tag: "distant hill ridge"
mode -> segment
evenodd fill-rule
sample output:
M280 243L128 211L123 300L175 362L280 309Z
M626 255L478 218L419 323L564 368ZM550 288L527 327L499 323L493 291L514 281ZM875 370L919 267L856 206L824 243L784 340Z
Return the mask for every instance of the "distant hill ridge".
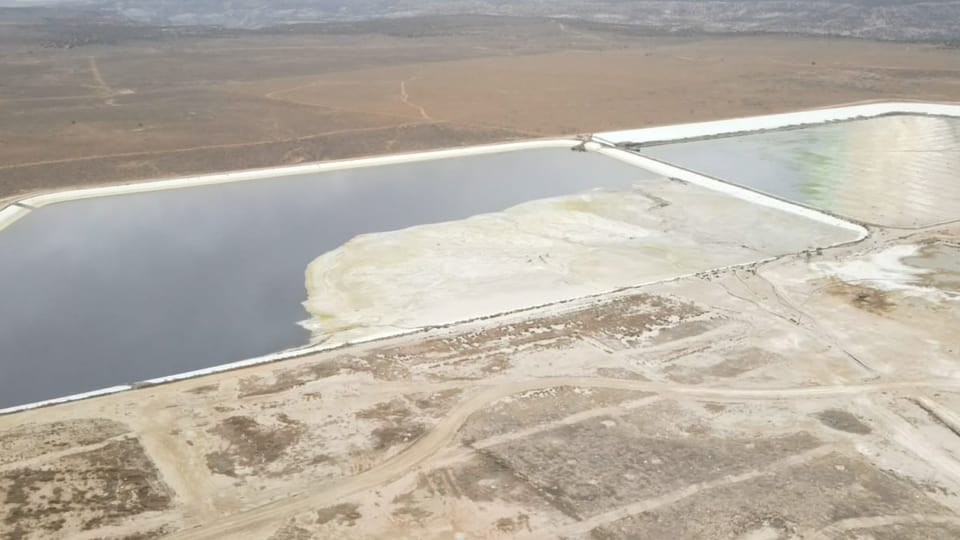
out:
M680 0L497 0L190 0L66 0L72 7L136 24L167 26L212 26L241 29L256 29L288 24L359 21L371 19L438 15L471 14L565 18L630 26L637 29L662 32L755 33L782 33L837 36L902 41L960 42L960 0ZM0 5L34 5L53 6L60 3L55 0L0 0Z

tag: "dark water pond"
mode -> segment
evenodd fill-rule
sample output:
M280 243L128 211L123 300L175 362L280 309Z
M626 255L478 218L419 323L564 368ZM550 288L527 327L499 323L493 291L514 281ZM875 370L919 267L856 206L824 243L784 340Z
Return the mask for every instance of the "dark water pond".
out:
M500 210L526 201L604 187L623 187L652 174L600 154L572 152L564 148L546 148L436 160L64 202L35 210L0 233L0 408L27 403L238 361L304 345L310 335L296 323L306 318L304 272L310 260L359 234L400 229L414 225L462 219L476 214Z

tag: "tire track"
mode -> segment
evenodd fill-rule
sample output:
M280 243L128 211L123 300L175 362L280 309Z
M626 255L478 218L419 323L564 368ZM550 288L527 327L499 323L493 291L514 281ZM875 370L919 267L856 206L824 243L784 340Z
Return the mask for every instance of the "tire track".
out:
M400 97L402 102L406 105L418 111L421 117L425 120L430 121L434 120L427 112L424 107L410 101L410 97L407 88L407 83L415 80L419 77L414 77L400 82Z
M94 83L94 87L96 91L97 95L100 99L108 100L116 95L116 93L112 87L105 81L99 68L97 58L94 56L88 56L88 64Z

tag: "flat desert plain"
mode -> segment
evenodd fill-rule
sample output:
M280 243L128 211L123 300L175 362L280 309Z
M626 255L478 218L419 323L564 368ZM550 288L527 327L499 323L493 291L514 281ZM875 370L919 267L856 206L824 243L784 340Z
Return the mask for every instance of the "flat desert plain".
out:
M960 53L945 46L801 37L754 36L738 37L647 35L620 27L543 19L475 17L438 17L323 27L293 27L288 31L224 32L173 37L160 34L76 47L52 47L24 26L0 26L0 197L8 198L70 186L100 184L521 139L585 133L794 110L870 100L955 100L960 94Z

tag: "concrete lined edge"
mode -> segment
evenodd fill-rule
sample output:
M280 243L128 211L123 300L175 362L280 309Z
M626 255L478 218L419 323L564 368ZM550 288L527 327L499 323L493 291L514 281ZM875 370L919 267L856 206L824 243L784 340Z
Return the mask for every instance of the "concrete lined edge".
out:
M740 199L755 205L771 208L825 224L857 233L856 241L864 240L869 234L868 229L858 224L803 206L788 202L751 190L718 180L681 168L616 148L602 148L599 152L611 157L664 176L688 182L701 187Z
M16 204L21 201L16 201L3 208L0 208L0 233L8 226L14 222L28 214L31 210L18 204Z
M960 104L903 102L884 102L819 109L797 112L775 114L732 119L598 133L593 136L596 140L610 144L678 141L693 138L717 136L745 132L751 132L858 119L863 119L893 114L913 114L953 116L960 117Z
M44 407L67 403L102 396L120 393L135 388L136 385L120 385L78 394L56 398L39 402L0 409L0 415L6 415Z
M295 175L364 168L471 156L475 156L542 148L562 148L571 147L581 142L574 139L555 138L551 139L482 145L460 148L347 159L288 166L274 167L181 177L164 180L142 181L119 185L65 190L23 198L10 202L6 208L0 209L0 232L30 211L20 205L26 205L34 209L58 203L107 196L141 193L175 189L291 176ZM23 212L10 212L11 207Z

